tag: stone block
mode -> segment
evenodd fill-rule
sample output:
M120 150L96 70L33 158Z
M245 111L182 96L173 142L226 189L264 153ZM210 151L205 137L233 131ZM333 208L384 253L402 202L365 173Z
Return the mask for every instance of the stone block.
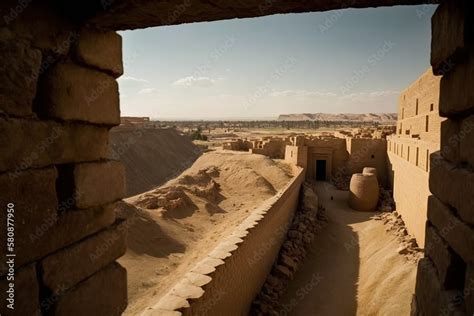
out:
M439 315L439 298L441 291L441 289L436 275L436 271L430 259L424 258L419 261L418 266L416 280L416 288L415 292L417 297L417 308L424 313L424 315Z
M118 85L114 78L102 72L90 69L71 63L59 63L47 73L41 83L41 93L39 107L39 111L44 116L69 121L80 121L111 126L120 124L120 115Z
M6 235L7 215L6 208L9 203L13 203L13 213L14 236L16 245L21 244L23 240L28 240L29 236L35 232L38 227L45 220L56 222L57 216L58 200L57 202L55 183L56 183L57 173L54 167L49 168L25 171L18 173L16 177L11 177L12 174L5 173L0 175L0 204L5 210L1 212L0 221L0 247L1 253L6 253ZM3 268L0 272L5 272Z
M425 242L425 253L432 261L436 268L439 281L442 287L446 289L461 288L464 281L464 272L463 274L465 264L459 256L455 254L446 242L442 238L434 227L427 223Z
M453 290L445 291L440 285L438 281L436 269L429 258L424 258L419 261L418 265L416 281L416 304L419 315L463 315L462 294L460 291Z
M464 298L466 309L467 314L470 315L474 315L474 264L472 261L467 267L466 272L466 276L464 284Z
M37 49L31 48L26 42L17 40L13 34L6 29L0 29L0 113L3 112L17 116L25 116L32 115L32 105L36 92L37 81L41 63L41 52Z
M429 183L430 191L442 201L446 204L453 206L457 211L457 213L461 219L469 224L474 224L474 212L472 212L474 205L474 196L473 192L474 182L474 172L472 172L466 168L459 167L442 158L438 153L436 153L431 155L431 169L429 179Z
M110 228L100 232L88 238L61 250L47 257L41 261L43 284L55 293L68 289L95 273L120 257L126 252L125 233L125 229L122 221Z
M122 39L120 35L115 32L102 32L88 29L84 29L80 34L75 50L75 56L79 62L106 72L116 78L123 74L122 53Z
M464 162L468 163L472 167L474 167L474 115L472 115L467 118L463 119L461 123L459 136L460 142L460 159Z
M440 148L442 157L451 162L456 163L460 161L460 156L459 149L461 140L460 137L460 122L457 120L449 119L441 122L441 143Z
M436 228L439 234L460 257L466 262L470 262L474 260L474 235L474 230L468 225L460 220L448 206L444 204L435 196L430 196L428 200L428 219Z
M472 48L466 60L461 63L459 63L448 73L442 77L440 85L440 98L439 107L440 115L444 117L450 117L462 115L471 112L474 108L474 89L472 88L474 84L474 48Z
M0 315L16 315L20 316L29 315L35 315L40 311L39 292L39 287L37 279L36 270L34 265L29 265L15 270L14 288L15 292L14 301L14 310L7 308L9 302L6 300L8 296L7 291L10 285L11 281L5 278L0 279L0 298L1 302L0 307Z
M23 120L23 119L0 119L0 148L2 148L2 154L0 157L0 172L9 171L14 173L31 168L37 168L55 164L96 160L107 157L108 143L108 129L105 127L99 127L81 124L62 124L52 121Z
M52 309L53 314L60 316L65 315L69 316L96 315L121 315L127 305L127 283L126 270L117 263L113 263L101 270L62 295L58 297L57 303Z
M431 56L431 64L436 75L442 75L447 73L453 68L453 63L462 58L463 50L468 46L469 38L472 34L472 23L470 23L472 16L472 4L467 0L452 0L442 2L438 7L432 18L432 33Z
M42 219L38 224L35 230L27 235L26 238L16 239L16 262L18 266L41 258L53 252L72 244L109 226L114 223L115 219L115 211L114 213L115 204L106 205L106 206L84 210L73 210L65 212L59 215L56 221L51 221L47 218ZM3 267L0 271L0 276L6 272Z
M47 1L11 2L11 4L2 13L2 21L15 33L18 38L24 38L31 41L33 47L38 48L49 55L53 55L58 57L67 55L69 51L71 44L77 40L77 31L75 30L74 21L57 9L52 9L51 4Z
M124 167L121 162L111 160L104 162L96 162L76 164L74 168L74 189L77 194L76 199L76 206L81 209L104 204L118 200L125 196L125 172Z

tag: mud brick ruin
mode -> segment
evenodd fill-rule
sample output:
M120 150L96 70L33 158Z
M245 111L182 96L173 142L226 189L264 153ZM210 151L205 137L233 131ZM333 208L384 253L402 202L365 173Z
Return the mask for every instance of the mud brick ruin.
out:
M6 216L5 205L15 203L16 243L15 253L16 285L22 289L15 311L17 315L51 314L58 315L119 315L127 306L127 277L125 269L115 262L125 251L122 223L115 218L113 204L124 196L124 170L120 163L106 159L109 128L120 124L119 92L116 80L123 72L121 38L115 31L164 25L289 13L394 5L410 5L434 2L425 0L238 1L147 1L143 0L99 1L6 1L0 4L3 17L0 21L0 148L0 200L3 208L0 230L5 231ZM285 157L308 170L306 177L333 177L341 167L355 173L368 166L374 166L382 183L393 181L396 201L402 205L418 206L416 210L406 207L405 220L420 240L425 240L426 254L418 266L416 292L412 307L413 315L474 314L474 88L474 60L473 3L467 0L442 1L432 19L431 65L436 79L427 74L401 95L398 133L384 140L295 137L286 148ZM8 267L2 263L0 270L0 298L4 301ZM354 159L354 153L370 141L376 145L360 159ZM300 176L283 196L296 200L293 190L299 190L302 180ZM441 144L436 144L433 131L439 122L438 113L441 118ZM243 309L249 306L252 298L240 296L238 302ZM439 84L439 96L422 88ZM6 253L6 235L2 234L0 240L2 254ZM423 188L428 178L429 190L416 195L415 188ZM246 278L232 279L232 289ZM392 173L383 168L389 160L392 165ZM416 202L429 195L427 205ZM186 302L185 294L176 298ZM255 220L266 216L264 211ZM265 277L265 270L257 276ZM1 305L0 313L7 313Z

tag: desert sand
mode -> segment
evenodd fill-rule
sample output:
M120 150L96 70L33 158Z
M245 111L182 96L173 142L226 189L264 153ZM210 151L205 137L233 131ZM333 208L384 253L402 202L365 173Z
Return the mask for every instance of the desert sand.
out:
M195 263L216 246L220 238L226 235L248 215L250 211L272 196L292 178L290 166L281 161L275 161L263 156L243 152L217 151L203 154L192 166L178 177L151 191L126 199L128 205L122 204L118 207L120 215L128 217L128 251L119 261L128 271L129 304L125 315L135 315L157 300Z
M282 302L280 315L409 315L412 296L414 292L416 272L416 264L397 252L399 242L393 233L387 232L383 222L371 218L377 213L369 212L355 212L347 206L347 191L339 191L327 183L317 183L316 190L321 202L325 207L329 223L320 233L311 246L306 259L290 284Z
M113 159L117 159L121 161L125 167L126 173L126 182L127 196L135 195L149 190L175 177L192 165L193 162L201 155L202 151L199 147L194 145L190 139L173 128L163 129L145 125L139 126L119 126L112 129L110 133L109 156Z

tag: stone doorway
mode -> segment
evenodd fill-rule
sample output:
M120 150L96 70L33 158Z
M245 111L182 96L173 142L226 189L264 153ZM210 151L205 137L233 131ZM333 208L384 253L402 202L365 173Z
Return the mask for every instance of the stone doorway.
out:
M326 181L326 169L327 161L325 160L316 160L316 180L319 181Z

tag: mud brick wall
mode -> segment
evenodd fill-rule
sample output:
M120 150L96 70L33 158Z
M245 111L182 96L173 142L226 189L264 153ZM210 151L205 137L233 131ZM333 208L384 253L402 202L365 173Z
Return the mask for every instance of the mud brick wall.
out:
M448 119L441 124L441 151L431 155L431 168L429 183L432 194L428 202L428 219L426 227L425 257L419 263L417 275L416 294L413 309L414 315L474 315L474 55L473 20L474 10L472 1L462 0L444 1L438 8L432 19L432 44L431 61L435 74L442 76L441 80L439 108L440 115Z
M120 123L118 86L116 80L122 73L121 37L114 32L100 32L89 30L66 19L46 2L9 2L1 4L0 41L0 203L2 208L0 223L0 247L1 251L0 274L0 315L119 315L127 306L126 270L114 261L126 251L123 223L115 220L114 203L124 196L124 170L120 163L106 159L109 129ZM14 246L7 250L7 207L13 210ZM6 305L7 288L14 282L15 296L15 310L10 310ZM14 259L14 264L7 264L7 259Z

